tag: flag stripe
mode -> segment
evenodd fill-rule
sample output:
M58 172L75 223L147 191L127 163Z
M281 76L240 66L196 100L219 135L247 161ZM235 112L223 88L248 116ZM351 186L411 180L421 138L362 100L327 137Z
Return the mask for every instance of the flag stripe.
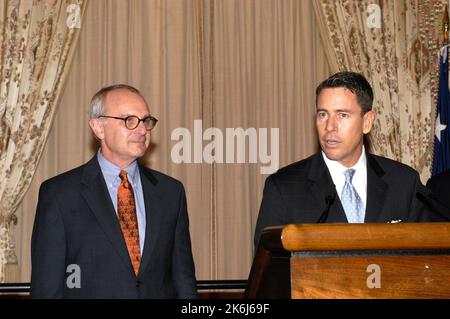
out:
M445 46L441 51L440 66L439 88L436 119L436 127L434 139L434 153L432 169L432 176L436 175L446 170L450 169L450 136L449 132L450 114L449 110L450 106L449 73L449 46Z

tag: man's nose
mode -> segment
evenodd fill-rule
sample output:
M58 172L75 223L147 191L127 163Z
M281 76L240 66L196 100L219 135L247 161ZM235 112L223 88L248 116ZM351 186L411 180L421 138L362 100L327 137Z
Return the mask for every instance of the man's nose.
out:
M326 131L335 131L337 127L337 122L335 117L333 116L331 116L327 119L326 124Z
M136 132L140 133L141 134L146 134L147 132L147 130L145 126L143 121L140 121L137 127L135 128Z

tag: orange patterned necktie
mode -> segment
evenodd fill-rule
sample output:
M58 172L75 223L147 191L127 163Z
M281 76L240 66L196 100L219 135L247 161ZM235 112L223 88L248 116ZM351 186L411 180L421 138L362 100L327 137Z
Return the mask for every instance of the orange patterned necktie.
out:
M136 209L133 189L127 178L127 171L121 170L119 175L122 181L118 189L118 214L120 226L125 240L131 261L136 275L138 274L141 258L139 240L139 235Z

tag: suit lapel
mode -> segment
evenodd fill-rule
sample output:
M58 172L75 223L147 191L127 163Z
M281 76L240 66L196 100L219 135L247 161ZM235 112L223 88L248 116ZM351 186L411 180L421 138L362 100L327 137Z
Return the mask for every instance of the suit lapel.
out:
M384 182L382 178L385 173L383 169L379 165L374 156L366 152L367 158L367 204L365 218L365 222L375 222L379 221L379 216L381 215L385 200L388 188L388 185Z
M100 226L109 240L120 256L126 266L134 273L133 269L124 238L123 237L115 210L112 202L102 173L96 157L95 155L85 166L82 178L82 183L84 187L82 191L82 195L86 201L90 209L95 216Z
M325 198L330 192L334 192L334 201L330 208L326 222L347 222L347 218L343 209L330 174L320 151L313 156L311 160L311 165L308 178L311 184L310 189L311 196L315 198L321 209L317 217L317 220L326 208Z
M365 222L377 222L382 212L388 188L388 186L383 180L384 171L379 165L374 156L366 152L367 158L367 197L365 218ZM312 159L311 167L309 177L311 184L311 195L315 197L317 201L321 206L324 211L325 208L325 198L327 190L330 189L330 184L333 184L331 176L320 152L319 151ZM340 200L337 193L335 191L335 199L331 207L327 221L328 222L348 222Z
M146 222L144 248L142 254L142 259L140 269L146 269L157 243L157 240L161 223L161 215L164 211L161 205L161 196L156 186L158 182L152 173L147 169L139 165L140 176L141 180L144 198L146 214Z

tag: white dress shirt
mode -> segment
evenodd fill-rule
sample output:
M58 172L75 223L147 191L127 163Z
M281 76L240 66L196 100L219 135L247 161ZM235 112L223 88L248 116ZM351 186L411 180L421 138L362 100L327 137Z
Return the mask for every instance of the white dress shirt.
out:
M359 159L355 165L351 167L347 167L336 161L328 159L324 152L322 150L322 155L327 166L331 176L336 188L337 194L341 200L341 194L345 183L345 179L344 172L348 169L354 169L355 173L352 180L352 183L363 203L365 208L367 207L367 160L364 146L363 146L361 155Z

